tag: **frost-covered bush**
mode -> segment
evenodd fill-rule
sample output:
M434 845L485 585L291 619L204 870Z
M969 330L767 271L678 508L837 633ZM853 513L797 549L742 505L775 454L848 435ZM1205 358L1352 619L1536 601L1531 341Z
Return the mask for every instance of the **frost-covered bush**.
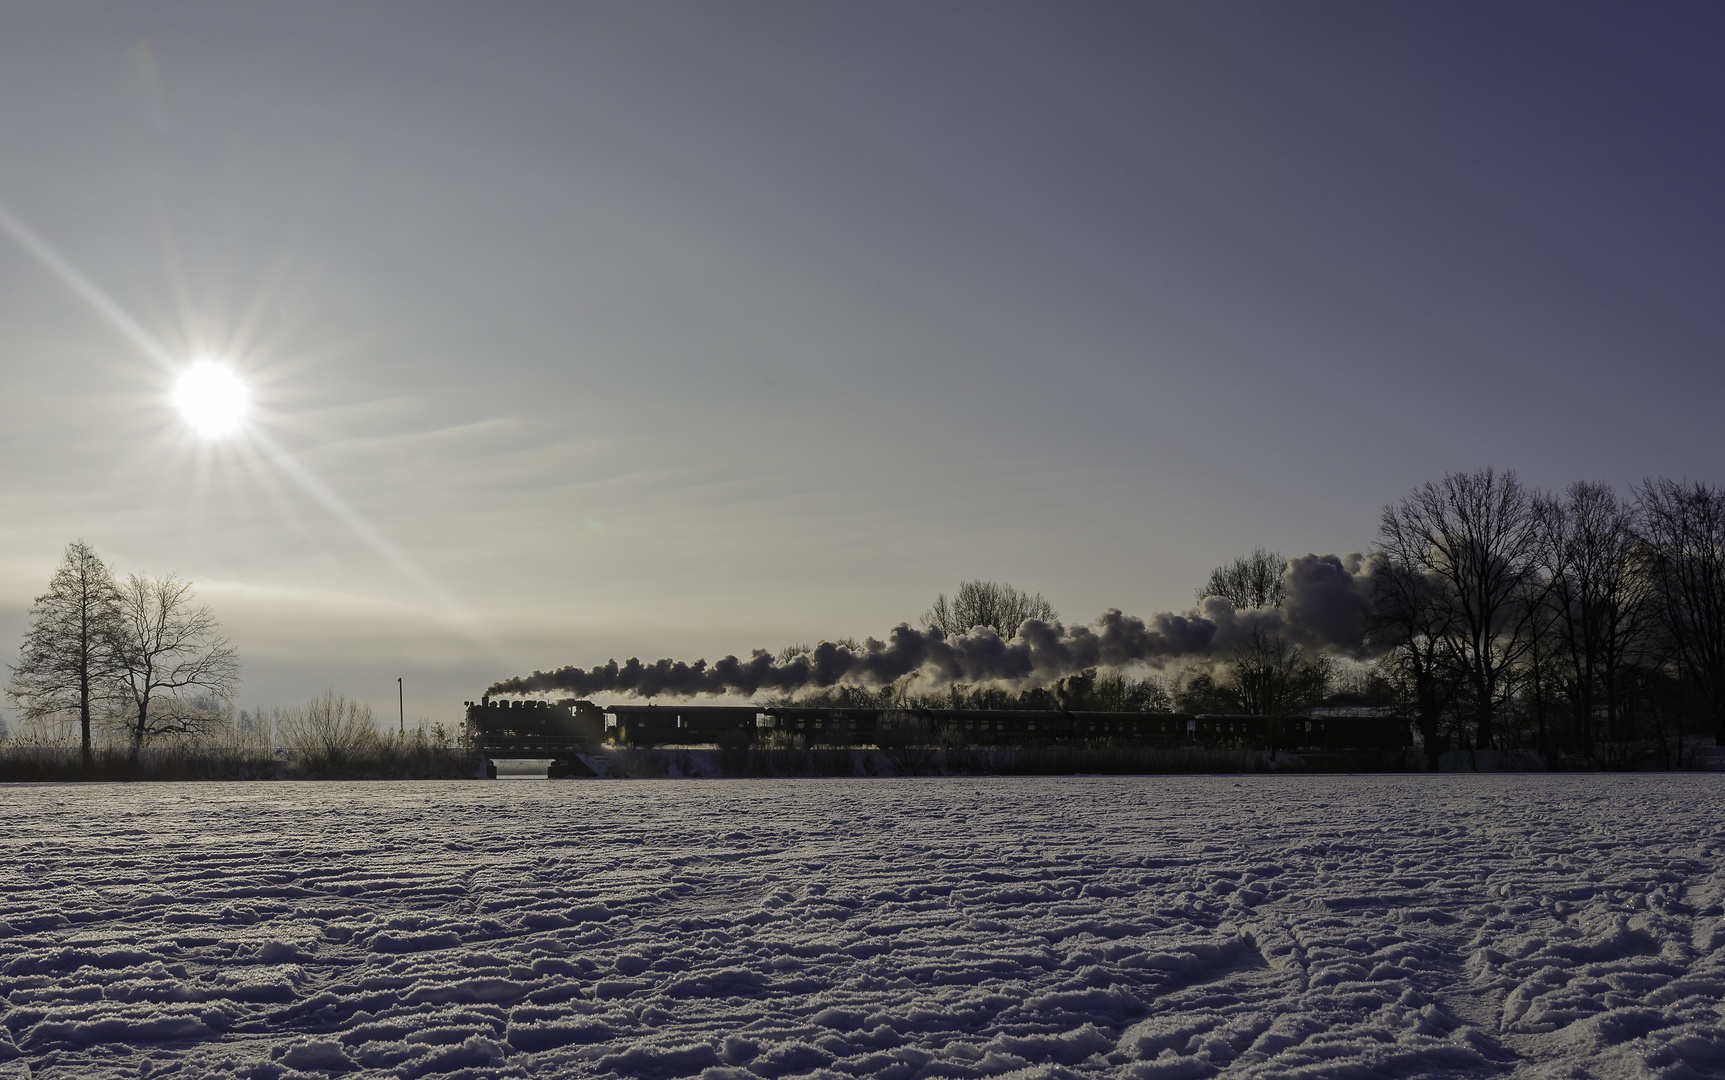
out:
M283 747L291 751L302 764L311 767L340 767L374 749L381 739L381 733L369 706L351 701L330 690L305 704L283 711L276 725L276 735Z

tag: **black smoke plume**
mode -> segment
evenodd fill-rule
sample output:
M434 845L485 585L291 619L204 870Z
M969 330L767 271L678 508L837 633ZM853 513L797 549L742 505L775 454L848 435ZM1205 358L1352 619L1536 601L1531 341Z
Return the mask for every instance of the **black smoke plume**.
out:
M1369 603L1370 571L1363 556L1308 555L1290 560L1283 574L1285 598L1279 607L1238 609L1215 595L1185 614L1161 613L1145 620L1110 609L1086 627L1029 619L1009 641L986 627L949 637L937 628L916 629L902 622L883 641L871 637L858 649L825 641L782 662L759 648L745 660L729 655L714 663L631 659L585 669L571 666L494 683L487 694L571 693L583 697L600 693L627 693L641 696L754 695L762 691L786 693L847 683L883 685L915 674L936 684L1002 682L1020 686L1043 685L1090 668L1164 663L1184 659L1224 658L1253 639L1254 633L1274 634L1311 650L1360 656L1364 650L1362 617Z

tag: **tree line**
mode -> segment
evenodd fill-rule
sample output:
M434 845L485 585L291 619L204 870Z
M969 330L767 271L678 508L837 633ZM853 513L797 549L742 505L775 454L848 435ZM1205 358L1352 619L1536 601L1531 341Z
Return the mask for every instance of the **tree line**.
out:
M1552 760L1624 765L1652 754L1668 766L1680 765L1702 737L1725 746L1725 490L1699 482L1649 479L1622 496L1608 484L1582 480L1555 494L1526 487L1513 472L1451 473L1384 507L1360 592L1361 646L1356 655L1307 648L1276 633L1256 632L1226 652L1165 672L1084 671L1037 688L950 685L934 692L914 692L909 681L881 688L842 686L817 692L805 702L838 706L1284 713L1323 706L1362 708L1415 727L1429 756L1454 748L1534 750ZM93 726L123 735L133 760L151 739L195 737L224 721L240 674L237 654L186 582L175 577L115 576L86 543L70 543L46 593L35 600L23 646L5 692L23 720L76 716L84 764L91 761ZM1048 600L1003 583L975 580L938 597L921 621L955 635L983 625L1010 639L1026 619L1058 619ZM1194 594L1199 601L1218 595L1238 609L1280 607L1289 560L1262 548L1216 568ZM326 702L274 730L317 729L312 717L349 711ZM374 731L370 717L354 714L330 730Z
M123 736L134 764L145 742L164 738L192 736L222 719L240 679L239 657L208 608L197 604L190 584L173 575L158 577L134 573L119 579L88 544L80 540L69 544L46 592L34 600L18 662L11 667L5 694L24 722L74 716L79 726L81 758L86 769L93 761L93 727L106 727Z
M1523 748L1593 760L1653 746L1680 757L1690 735L1725 744L1725 491L1703 483L1650 478L1623 497L1607 484L1582 480L1558 495L1527 488L1513 472L1451 473L1384 508L1375 549L1366 633L1390 696L1416 724L1427 747Z
M820 704L884 707L1032 708L1273 714L1323 707L1361 709L1416 728L1431 759L1448 749L1530 749L1553 761L1625 766L1647 758L1678 767L1702 740L1725 746L1725 490L1700 482L1650 478L1623 496L1606 483L1579 480L1558 494L1529 488L1514 473L1488 469L1450 474L1383 508L1360 596L1361 649L1354 653L1308 649L1278 633L1254 632L1240 645L1174 670L1143 674L1088 671L1028 690L956 685L931 693L913 693L908 684L882 688L842 687L816 694ZM1010 638L1025 619L1058 617L1048 601L1003 583L967 580L923 615L922 623L954 634L985 625ZM1193 594L1197 602L1219 595L1238 610L1282 605L1286 557L1262 548L1214 569Z

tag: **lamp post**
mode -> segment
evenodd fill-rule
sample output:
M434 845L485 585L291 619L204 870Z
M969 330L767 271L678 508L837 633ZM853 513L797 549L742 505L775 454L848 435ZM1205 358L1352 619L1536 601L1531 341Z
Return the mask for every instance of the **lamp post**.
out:
M400 736L404 738L405 734L404 701L404 690L402 677L398 677L398 699L399 721L400 725L399 732Z

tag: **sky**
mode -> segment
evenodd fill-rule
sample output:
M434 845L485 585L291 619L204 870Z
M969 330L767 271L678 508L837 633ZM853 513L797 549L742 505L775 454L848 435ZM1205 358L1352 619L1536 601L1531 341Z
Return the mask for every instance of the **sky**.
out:
M1003 580L1047 596L1067 620L1185 608L1212 567L1260 545L1292 554L1368 549L1383 505L1452 470L1512 469L1536 488L1662 475L1725 483L1719 416L1725 313L1725 70L1716 61L1725 15L1717 5L776 3L198 5L143 3L0 7L0 329L0 652L17 640L67 541L84 538L121 573L180 574L221 619L245 666L240 706L290 704L329 688L394 714L400 676L407 718L451 721L494 680L552 666L667 656L688 659L889 630L968 577ZM199 358L228 362L250 385L254 411L236 437L199 439L169 401L175 375Z

